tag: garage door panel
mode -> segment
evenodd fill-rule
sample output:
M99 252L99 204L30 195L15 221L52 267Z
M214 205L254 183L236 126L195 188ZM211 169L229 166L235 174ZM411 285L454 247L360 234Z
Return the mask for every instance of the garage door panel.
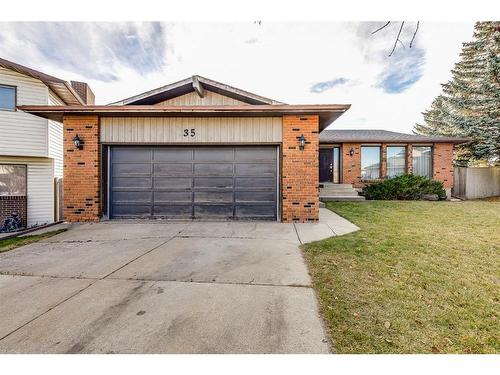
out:
M155 204L153 212L153 215L156 216L171 218L192 218L192 205L190 204L178 205L180 204L170 204L172 205L164 204Z
M276 215L276 209L274 206L266 205L236 205L236 209L235 214L237 217L246 218L274 218Z
M217 203L229 203L233 202L233 192L224 192L204 191L198 191L194 193L194 203L208 203L212 202Z
M192 191L154 191L154 203L166 203L173 202L171 203L183 202L187 202L192 203Z
M225 161L232 162L234 157L234 152L233 148L213 147L200 147L194 149L194 160L196 161L211 162L209 161L223 162Z
M156 189L191 189L192 185L192 178L174 177L155 177L154 180L153 187Z
M146 205L132 204L128 203L126 204L113 204L113 215L120 217L151 217L151 205Z
M154 176L192 176L192 163L154 163Z
M194 214L195 218L226 218L233 217L233 205L224 205L209 204L205 205L194 205Z
M111 148L110 217L124 218L135 217L152 217L190 219L258 219L275 220L277 216L277 150L275 146L188 146L182 147L160 146L151 146L129 147L115 146Z
M146 148L134 147L121 147L113 149L113 158L114 162L123 162L121 163L128 162L136 163L143 162L150 162L152 155L151 149Z
M233 187L233 178L231 177L219 178L221 177L207 177L203 178L195 178L194 181L194 187L197 188L215 188L228 189Z
M153 148L153 161L165 161L176 162L191 161L193 158L193 151L191 148L179 147L170 147L166 148Z
M262 177L267 176L274 177L276 173L276 164L248 163L239 163L235 165L236 172L235 170L237 176L249 176Z
M113 194L113 203L150 203L153 201L152 196L152 191L131 191L115 191Z
M113 177L120 176L151 176L151 164L147 163L115 163L113 166Z
M276 189L276 178L267 178L253 177L249 178L243 177L235 178L235 188L249 189L250 188L258 190L267 189Z
M112 177L112 183L114 188L151 188L152 182L150 177Z
M200 176L233 176L233 163L217 163L219 164L211 163L195 163L194 166L194 171L195 175Z
M276 201L276 195L274 191L250 191L252 192L244 191L235 191L235 202L249 202L247 203L255 202L267 202L271 203Z

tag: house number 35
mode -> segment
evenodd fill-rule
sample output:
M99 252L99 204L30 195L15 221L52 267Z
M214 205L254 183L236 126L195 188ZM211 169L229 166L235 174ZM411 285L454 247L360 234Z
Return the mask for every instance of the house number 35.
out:
M184 129L183 132L183 136L186 137L190 136L193 137L195 136L195 129L191 128L193 129Z

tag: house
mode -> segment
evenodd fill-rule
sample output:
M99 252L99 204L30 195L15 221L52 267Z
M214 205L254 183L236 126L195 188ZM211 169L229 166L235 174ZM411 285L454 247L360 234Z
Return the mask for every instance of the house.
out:
M374 180L377 168L382 169L382 162L369 166L360 142L326 138L320 143L320 133L351 106L346 104L288 105L200 76L195 76L104 106L19 106L24 111L51 120L64 122L64 218L69 221L95 221L110 218L225 219L242 219L314 222L319 220L319 180L359 184L363 182L358 165L362 154L364 173ZM449 162L451 169L452 142L445 148L439 147L439 155ZM390 168L402 169L397 152ZM373 140L373 146L393 143L387 140ZM409 151L411 142L400 141ZM371 152L370 162L375 160L376 152ZM436 175L440 178L446 174L440 170Z
M13 212L17 212L22 220L23 226L31 226L54 222L60 219L54 180L63 178L63 126L61 122L46 119L17 110L16 106L29 105L56 106L93 104L93 94L88 86L81 82L68 82L4 59L0 59L0 228L6 218L10 217Z
M428 136L400 133L383 130L325 130L320 134L319 167L319 183L327 190L326 184L349 184L356 188L361 188L367 184L404 174L413 174L428 177L442 182L448 196L451 196L451 190L453 186L453 151L456 144L467 142L467 139L441 136Z

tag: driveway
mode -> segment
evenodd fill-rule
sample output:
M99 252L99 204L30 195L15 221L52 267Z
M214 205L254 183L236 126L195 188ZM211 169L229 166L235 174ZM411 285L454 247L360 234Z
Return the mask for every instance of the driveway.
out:
M7 353L327 353L329 349L318 311L316 300L309 276L299 248L301 238L318 239L335 235L331 227L318 224L295 225L291 224L255 222L196 222L182 223L114 221L95 224L74 225L66 232L42 241L0 255L0 352Z

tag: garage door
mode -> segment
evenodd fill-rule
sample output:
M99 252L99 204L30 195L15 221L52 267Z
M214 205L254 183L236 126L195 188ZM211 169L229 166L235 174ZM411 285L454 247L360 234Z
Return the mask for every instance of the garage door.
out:
M161 146L153 147L129 147L118 146L111 147L110 156L109 184L110 198L110 218L154 218L187 219L253 219L276 220L277 214L277 146L248 146L230 147L216 146L182 147Z

